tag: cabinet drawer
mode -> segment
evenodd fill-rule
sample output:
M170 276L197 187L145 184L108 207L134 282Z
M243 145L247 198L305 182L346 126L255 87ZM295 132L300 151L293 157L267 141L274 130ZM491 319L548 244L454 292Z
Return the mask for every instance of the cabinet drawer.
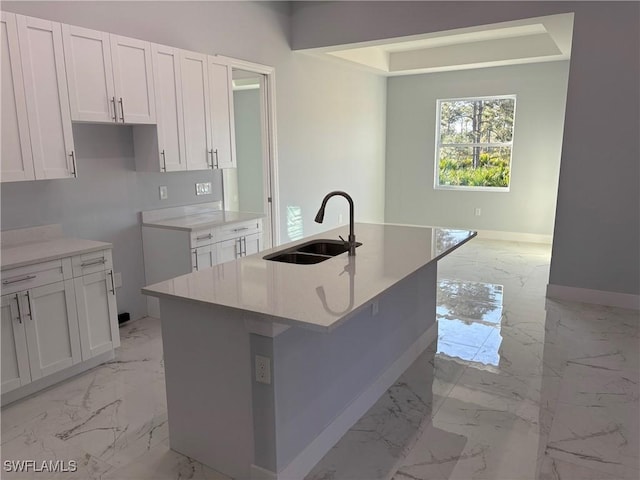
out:
M69 258L62 259L39 263L22 267L3 271L1 275L2 279L2 295L9 294L65 280L71 278L72 274L71 262Z
M111 250L107 249L80 255L72 256L73 276L78 277L89 274L95 273L106 270L109 270L113 268L112 254Z
M223 226L217 227L215 235L217 241L222 241L261 232L262 230L262 219L256 219L237 223L229 224Z
M210 229L205 229L196 231L192 231L190 235L191 249L206 245L209 245L215 242L215 229L208 228Z

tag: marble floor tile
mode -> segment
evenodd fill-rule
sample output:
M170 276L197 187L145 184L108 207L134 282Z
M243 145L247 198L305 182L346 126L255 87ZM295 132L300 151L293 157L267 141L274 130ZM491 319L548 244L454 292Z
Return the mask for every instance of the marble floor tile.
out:
M475 239L438 263L438 338L311 471L305 480L459 480L615 480L640 478L640 392L640 316L634 311L545 299L550 259L550 246ZM223 475L169 448L161 327L159 320L147 317L120 327L121 341L115 360L2 409L1 460L77 461L77 472L2 472L2 479L176 480L180 479L227 480Z

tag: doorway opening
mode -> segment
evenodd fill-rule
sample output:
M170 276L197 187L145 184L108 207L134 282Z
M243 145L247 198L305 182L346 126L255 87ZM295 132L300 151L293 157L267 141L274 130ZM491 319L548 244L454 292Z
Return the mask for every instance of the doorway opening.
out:
M237 168L223 170L223 204L226 211L254 212L263 214L263 248L267 249L279 244L279 230L276 145L275 138L275 87L274 68L230 58L226 60L232 68L233 100L232 133L235 137L235 153Z

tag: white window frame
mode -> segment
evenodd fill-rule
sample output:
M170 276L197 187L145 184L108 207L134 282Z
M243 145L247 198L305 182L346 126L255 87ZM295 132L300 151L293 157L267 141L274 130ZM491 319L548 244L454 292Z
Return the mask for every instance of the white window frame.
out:
M474 191L508 193L510 190L513 171L513 141L515 134L515 123L517 103L516 94L508 94L506 95L476 96L470 97L464 97L437 99L436 104L436 135L434 161L434 189L440 190ZM511 142L471 143L447 144L442 144L440 131L441 123L441 103L445 102L462 101L489 100L498 100L501 99L514 99L513 128ZM439 185L439 168L440 150L443 146L448 147L510 147L509 170L509 185L505 187L467 186L461 185Z

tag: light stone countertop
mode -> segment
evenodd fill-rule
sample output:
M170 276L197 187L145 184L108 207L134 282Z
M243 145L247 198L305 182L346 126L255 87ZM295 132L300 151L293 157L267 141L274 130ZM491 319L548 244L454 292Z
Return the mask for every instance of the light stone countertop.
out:
M233 261L181 276L143 288L142 293L152 296L177 299L208 305L220 305L247 311L247 319L259 319L321 331L330 331L395 284L420 268L443 257L476 235L473 231L398 225L356 223L355 228L356 239L363 244L357 248L355 257L350 257L345 253L313 265L290 264L262 259L267 255L315 239L337 239L340 234L346 239L348 232L348 225Z
M265 216L264 214L248 212L224 211L218 211L203 212L195 214L179 216L172 218L167 218L155 220L143 220L142 225L147 226L173 229L178 230L195 231L207 228L261 218Z
M33 264L111 248L112 243L74 238L64 237L58 224L49 226L35 227L2 232L2 247L0 251L1 271Z

